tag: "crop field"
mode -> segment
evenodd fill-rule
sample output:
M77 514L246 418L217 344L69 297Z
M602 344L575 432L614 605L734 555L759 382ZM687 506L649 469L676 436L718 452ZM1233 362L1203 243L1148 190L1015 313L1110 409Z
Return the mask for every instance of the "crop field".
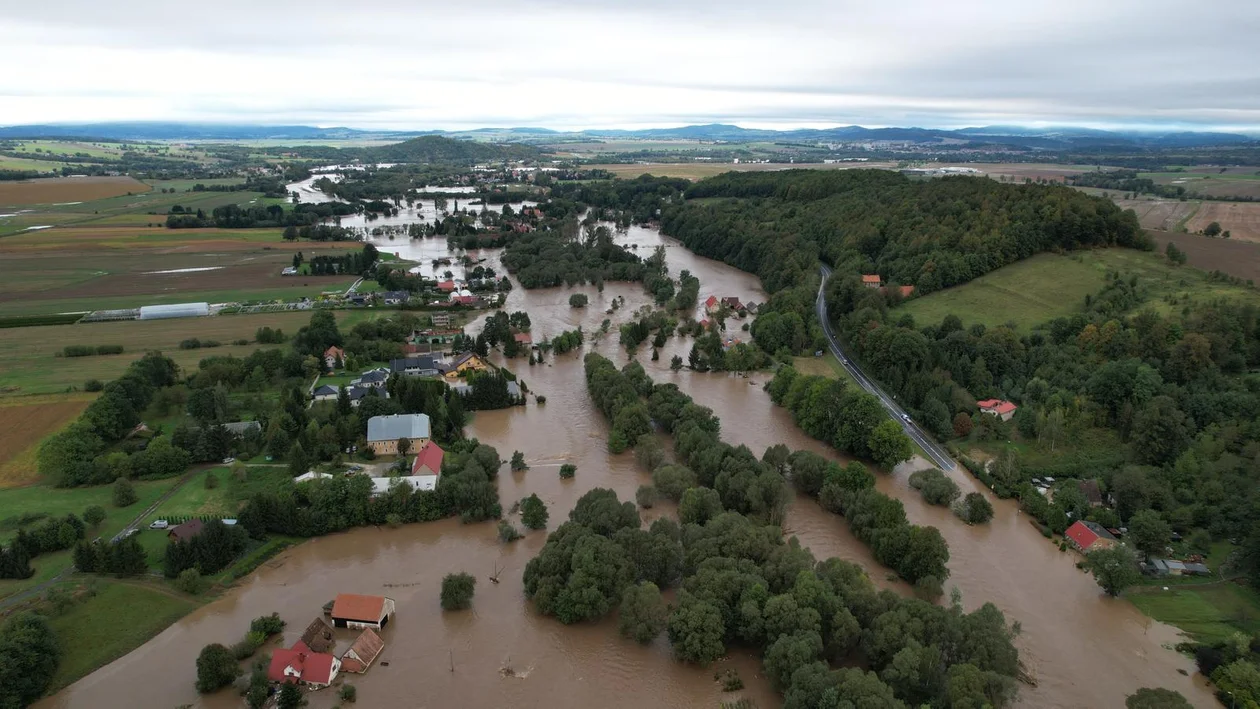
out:
M52 178L18 182L0 182L0 207L52 204L76 201L84 202L134 193L149 191L150 187L130 177L69 177L65 178Z
M1161 252L1170 241L1187 254L1189 266L1206 271L1218 270L1235 277L1260 282L1260 242L1235 239L1211 238L1193 234L1165 232L1153 232L1151 235L1157 243Z
M1260 199L1260 172L1254 167L1239 168L1235 167L1224 168L1209 166L1205 166L1181 171L1140 173L1140 177L1149 178L1158 184L1184 187L1190 193L1212 197L1252 197Z
M29 397L3 398L12 395L64 392L69 386L81 387L87 379L110 380L120 375L130 363L150 350L160 350L185 369L195 368L200 360L212 356L246 356L261 347L273 347L252 343L257 329L263 327L279 328L290 335L309 322L310 312L294 311L251 315L233 315L141 321L104 322L0 329L0 359L6 363L0 371L0 407L8 401L22 401ZM123 345L124 354L68 358L54 356L68 344ZM378 316L375 311L336 311L339 323L346 327L365 318ZM180 341L195 338L222 342L222 347L185 350L178 349ZM232 346L231 341L248 338L250 345ZM0 408L0 425L4 421L5 409Z
M1184 225L1189 232L1201 232L1210 222L1218 222L1222 228L1231 232L1231 238L1249 241L1260 241L1260 202L1212 202L1204 201L1198 210ZM1260 188L1260 181L1256 184Z
M48 172L60 169L71 164L58 161L37 160L33 159L13 157L5 155L0 155L0 169L5 170L20 170L27 171Z
M94 397L91 393L40 397L0 398L0 429L6 432L0 439L0 488L14 487L34 483L37 479L35 455L39 444L44 438L58 431L76 418Z
M1101 249L1067 255L1041 254L990 273L964 285L909 300L896 311L912 315L919 326L938 323L948 314L958 315L966 325L981 323L991 327L1011 323L1023 331L1054 318L1077 312L1083 307L1085 295L1098 292L1104 286L1107 269L1117 271L1124 277L1137 276L1147 295L1145 306L1167 315L1180 311L1187 302L1220 298L1239 299L1260 303L1260 293L1253 289L1212 280L1203 269L1208 267L1192 262L1188 267L1173 267L1159 254L1123 249Z
M1130 200L1116 199L1117 205L1124 209L1133 209L1142 227L1149 230L1176 231L1184 225L1198 210L1200 203L1196 201L1139 198Z

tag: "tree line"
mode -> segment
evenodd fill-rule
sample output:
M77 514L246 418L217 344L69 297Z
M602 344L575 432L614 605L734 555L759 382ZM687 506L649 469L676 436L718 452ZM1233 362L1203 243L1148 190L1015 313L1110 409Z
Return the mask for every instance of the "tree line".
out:
M633 362L620 372L601 356L592 353L585 359L592 397L607 416L625 412L635 394L647 398L650 419L673 436L679 464L657 465L653 476L658 492L679 499L680 525L665 517L644 530L634 504L620 502L611 490L592 490L577 503L567 522L551 533L542 551L525 567L525 592L542 612L568 624L601 617L619 604L621 633L645 643L666 631L677 659L706 665L736 646L761 651L765 670L791 709L834 705L838 696L860 706L1006 706L1014 700L1019 661L1012 640L1016 632L990 603L967 615L956 600L947 608L877 590L857 565L837 559L819 562L794 539L785 541L776 525L787 499L784 473L806 488L871 477L858 463L835 473L821 457L776 446L758 460L745 446L733 447L719 440L720 421L672 385L654 385ZM679 586L676 603L666 606L659 589ZM862 656L868 669L831 669ZM639 450L651 451L653 433L640 437ZM662 457L648 453L641 457L659 462Z

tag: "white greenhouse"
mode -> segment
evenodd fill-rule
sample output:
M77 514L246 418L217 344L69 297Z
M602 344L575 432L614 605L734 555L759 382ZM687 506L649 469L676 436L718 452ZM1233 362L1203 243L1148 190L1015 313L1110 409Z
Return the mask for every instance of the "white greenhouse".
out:
M140 307L139 320L149 320L171 318L209 316L209 304L205 302L191 303L145 306Z

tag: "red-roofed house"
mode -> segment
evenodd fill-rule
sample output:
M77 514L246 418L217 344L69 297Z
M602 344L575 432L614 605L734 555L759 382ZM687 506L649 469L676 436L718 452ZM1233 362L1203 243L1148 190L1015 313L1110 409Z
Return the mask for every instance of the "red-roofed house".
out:
M330 614L335 627L344 628L371 628L378 629L385 626L395 611L395 600L382 596L373 596L354 594L337 594Z
M881 278L878 274L864 274L862 277L862 282L865 287L870 288L880 288L882 283Z
M268 670L268 678L272 681L281 683L304 684L317 688L322 688L331 685L341 668L341 660L330 654L313 652L299 640L291 649L278 649L273 652Z
M430 439L417 451L411 474L415 476L420 475L439 475L444 455L444 450Z
M1075 547L1084 553L1097 549L1109 548L1115 545L1117 541L1113 535L1100 525L1090 521L1082 520L1076 522L1067 529L1065 534Z
M365 672L384 649L384 642L372 629L365 629L353 645L342 657L342 667L345 672L360 673Z
M1017 409L1016 405L1008 401L995 399L979 400L977 403L981 412L997 416L1004 421L1009 421Z
M438 290L449 293L454 291L456 288L455 282L452 280L445 280L437 283L437 288Z
M732 296L730 297L724 297L721 299L721 303L729 308L733 311L738 311L744 309L744 306L737 297Z
M345 352L340 348L335 346L331 346L324 352L324 358L327 368L331 369L344 366L345 356Z
M513 337L516 343L526 345L532 344L532 339L529 333L522 332L520 333L515 333Z
M470 296L454 296L450 299L452 303L465 306L475 306L479 304L480 300L477 296L468 295Z
M705 301L704 305L706 312L712 313L714 311L718 308L719 300L716 296L711 295Z

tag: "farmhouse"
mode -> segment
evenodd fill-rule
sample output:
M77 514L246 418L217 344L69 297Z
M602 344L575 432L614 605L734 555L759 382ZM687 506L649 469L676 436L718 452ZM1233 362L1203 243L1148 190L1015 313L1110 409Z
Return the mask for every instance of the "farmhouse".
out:
M334 655L313 651L300 640L291 649L278 649L273 652L268 671L268 678L275 683L305 684L317 689L331 685L340 670L341 662Z
M1113 535L1100 525L1091 521L1081 520L1076 522L1066 530L1065 535L1077 549L1084 553L1097 549L1109 548L1115 545L1117 540Z
M340 628L365 628L380 629L386 625L395 611L395 601L389 597L354 594L338 594L334 600L330 615L334 626Z
M331 346L324 352L324 360L327 368L331 369L344 366L345 358L345 352L340 348L335 346Z
M198 535L203 531L204 523L199 519L191 519L168 530L168 539L175 541L187 541Z
M528 345L532 344L532 338L530 334L526 332L519 332L513 334L514 341L518 344L523 345Z
M1008 401L995 399L987 399L976 402L982 413L998 416L1003 421L1009 421L1017 409L1016 405Z
M863 286L869 288L880 288L882 284L881 277L877 274L863 274L861 277Z
M436 288L440 291L447 293L450 293L456 290L457 286L454 280L445 280L437 283Z
M372 489L370 496L375 497L387 494L395 486L408 486L414 491L432 491L436 489L439 476L435 474L431 475L422 475L383 477L371 477Z
M722 304L734 311L739 311L744 309L744 306L737 297L724 297L720 300Z
M704 305L706 313L712 313L718 309L719 299L715 296L711 295L705 300Z
M377 633L370 629L364 629L351 648L342 655L342 669L347 672L358 673L364 673L384 650L384 642Z
M408 357L392 360L390 366L392 373L404 376L416 376L423 377L438 376L439 372L438 363L433 356L423 356Z
M315 652L325 653L332 650L336 642L332 627L320 617L316 617L311 623L301 637L301 642Z
M425 414L398 414L386 416L375 416L368 420L367 441L377 455L398 455L398 443L401 438L407 440L409 450L418 450L430 439L430 418Z
M416 454L416 457L411 470L412 476L432 475L436 476L440 474L444 451L439 445L431 440L420 447Z

